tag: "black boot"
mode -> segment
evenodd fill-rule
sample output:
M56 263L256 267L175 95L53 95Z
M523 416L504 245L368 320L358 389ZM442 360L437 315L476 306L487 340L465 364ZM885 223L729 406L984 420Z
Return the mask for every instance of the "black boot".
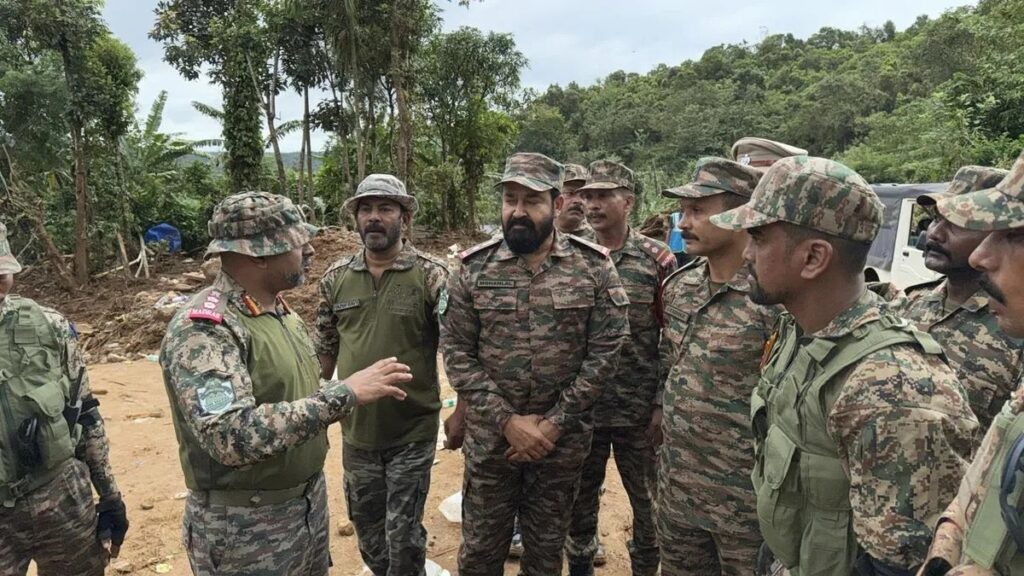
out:
M592 563L574 563L570 562L569 567L569 576L594 576L594 571Z

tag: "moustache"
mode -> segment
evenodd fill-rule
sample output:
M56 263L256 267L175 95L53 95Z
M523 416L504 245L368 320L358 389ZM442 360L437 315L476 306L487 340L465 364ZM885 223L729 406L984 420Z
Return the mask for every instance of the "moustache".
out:
M528 217L514 217L509 219L508 224L507 224L509 228L519 225L523 226L532 230L535 230L536 228L532 220Z
M947 257L947 258L951 257L950 253L944 248L936 242L930 240L926 242L925 248L925 252L930 253L935 253L943 255Z
M364 233L387 233L387 229L381 225L369 225L364 229Z
M695 235L684 232L680 235L686 240L700 240L698 239L700 238Z
M583 207L578 204L571 204L566 207L566 212L575 212L580 214L584 213Z
M983 290L992 298L1001 304L1006 305L1006 299L1005 295L991 280L986 273L980 278L979 282Z

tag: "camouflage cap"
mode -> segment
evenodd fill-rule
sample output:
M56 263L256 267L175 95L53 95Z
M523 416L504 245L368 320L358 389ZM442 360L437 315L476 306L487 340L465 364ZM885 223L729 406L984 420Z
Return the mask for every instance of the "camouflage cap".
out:
M827 159L803 156L780 159L766 171L747 204L711 217L712 223L725 229L748 229L782 221L861 243L872 243L881 226L883 205L867 182L856 172L842 164Z
M413 214L418 211L418 202L416 198L408 193L403 182L393 175L383 174L370 174L358 185L356 194L345 201L343 209L353 214L357 210L359 200L370 197L377 198L383 198L394 201Z
M706 157L698 160L690 183L663 191L662 196L672 198L701 198L729 192L746 197L750 197L763 173L761 170L722 158L712 157Z
M979 190L993 188L1008 174L1007 170L982 166L971 165L960 168L947 188L943 191L920 195L916 199L917 204L924 206L934 206L937 201L947 197L956 196Z
M574 181L586 181L588 178L588 173L587 168L581 165L572 163L564 163L564 173L563 184Z
M597 160L588 166L589 177L586 184L579 189L580 191L598 189L610 189L625 188L632 192L636 190L636 180L635 173L625 165L608 160Z
M507 158L502 178L495 186L499 188L506 183L516 183L536 191L551 191L557 196L560 192L563 176L563 165L545 155L537 153L528 153L520 152L512 155Z
M227 197L216 206L207 228L212 239L206 252L206 256L224 252L232 252L261 257L286 253L307 243L318 233L318 228L305 222L303 215L291 200L283 196L262 192L244 192Z
M7 237L8 231L5 224L0 223L0 275L15 274L19 273L23 269L13 254Z
M801 155L807 155L807 150L783 143L758 137L743 137L732 146L732 155L736 162L756 167L767 167L782 158Z
M993 187L943 199L937 203L938 210L948 221L963 228L986 231L1001 230L1024 227L1024 152L1011 168L1007 176Z

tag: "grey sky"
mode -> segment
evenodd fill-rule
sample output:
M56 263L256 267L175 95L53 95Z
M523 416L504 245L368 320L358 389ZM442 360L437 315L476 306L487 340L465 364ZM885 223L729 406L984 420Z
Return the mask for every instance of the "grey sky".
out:
M757 42L766 34L791 33L803 39L825 26L850 29L863 25L878 26L890 19L902 31L923 13L935 18L952 7L974 3L967 0L860 0L856 2L833 0L734 0L730 2L680 0L482 0L466 8L441 0L444 31L470 25L482 30L511 33L530 63L523 75L523 84L542 90L549 84L575 81L586 86L614 71L646 72L661 63L672 65L699 57L707 48L724 43ZM141 114L145 113L161 90L168 90L169 97L164 116L163 131L183 133L189 139L219 138L220 126L194 111L189 102L196 100L220 107L220 89L204 80L189 83L162 61L162 47L146 36L153 23L156 0L107 0L104 15L113 33L134 49L144 74L137 101ZM284 120L301 117L301 98L291 93L279 97L278 114ZM297 134L285 139L282 148L287 151L298 150L301 143ZM326 135L314 134L314 145L318 150L326 140Z

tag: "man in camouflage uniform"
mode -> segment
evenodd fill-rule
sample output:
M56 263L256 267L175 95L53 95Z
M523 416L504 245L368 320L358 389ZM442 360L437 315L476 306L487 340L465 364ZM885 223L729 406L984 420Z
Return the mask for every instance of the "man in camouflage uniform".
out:
M440 404L437 362L439 306L443 305L448 272L444 262L415 249L404 237L419 206L416 198L408 194L403 183L392 175L373 174L364 179L343 208L354 216L365 250L343 257L328 268L320 284L321 300L316 321L317 347L323 380L332 378L336 370L346 374L391 354L410 367L414 379L403 387L407 395L404 401L388 398L369 406L357 407L342 423L346 501L364 562L376 576L411 576L424 573L427 534L422 519L434 461Z
M593 228L585 217L586 207L579 190L586 182L588 178L588 173L586 168L578 164L566 163L564 167L564 178L559 195L556 199L556 211L555 228L560 232L575 235L593 241L595 237Z
M907 574L924 560L931 529L947 499L951 498L966 467L977 422L954 372L943 362L940 347L931 337L889 313L886 303L864 286L863 269L868 250L881 225L882 205L869 185L851 169L830 160L799 156L780 160L767 169L748 204L712 217L712 222L727 229L747 229L752 238L744 254L751 271L751 300L764 304L782 304L787 311L765 351L764 370L750 401L756 449L753 481L761 530L767 546L782 564L801 573L849 575L855 567L860 574Z
M940 518L928 559L921 571L922 575L953 575L992 576L1024 573L1024 547L1019 543L1024 536L1021 530L1021 449L1024 431L1024 388L1017 386L1000 414L996 416L962 481L957 494ZM951 224L970 230L991 232L970 256L969 264L982 272L981 285L990 297L989 306L1003 332L1013 338L1024 338L1024 230L1024 153L1006 177L993 188L942 199L937 204L938 213Z
M656 302L660 284L675 268L675 257L665 244L642 235L627 223L636 200L634 172L622 164L600 159L589 166L590 179L579 191L587 205L587 216L601 245L608 249L629 298L630 335L623 345L616 374L608 383L593 408L594 433L590 451L583 467L580 490L574 505L567 546L570 576L593 575L594 557L598 550L598 516L601 487L604 481L609 457L612 452L633 511L632 541L627 542L634 576L652 576L658 572L659 558L652 508L655 456L648 427L661 374L658 356L660 329Z
M206 254L220 254L223 268L211 287L199 292L171 321L161 347L160 362L178 442L180 458L188 492L181 536L195 575L326 575L330 564L327 501L322 469L327 450L326 427L350 414L355 407L387 397L402 399L406 393L395 386L410 380L409 367L388 357L342 381L319 379L320 366L303 322L279 294L304 283L313 250L309 242L318 229L306 223L296 206L285 197L259 192L246 192L229 197L216 206L208 229L212 239Z
M993 187L1006 176L1008 171L978 166L966 166L958 170L948 189L941 193L922 195L916 201L932 214L932 222L928 229L924 257L927 268L946 276L937 280L906 289L907 299L897 312L917 324L918 328L931 334L943 347L948 363L956 372L969 397L972 409L979 421L981 431L985 431L1008 399L1021 377L1024 348L1020 340L1011 338L998 330L997 321L989 306L990 298L980 285L981 273L970 266L967 259L989 233L985 230L969 230L954 224L935 211L936 200ZM977 434L976 439L980 442L984 434Z
M92 394L74 327L61 314L27 299L11 294L15 276L22 268L11 252L6 226L0 222L0 361L0 431L0 575L24 575L33 559L41 576L102 576L108 556L117 557L128 528L125 507L109 464L109 446L102 418L98 411L99 403ZM99 494L100 502L94 506L92 487Z
M751 575L762 540L758 529L754 493L748 476L753 464L752 436L749 429L750 391L756 386L761 353L780 312L777 308L758 305L748 299L749 286L743 264L747 233L723 230L711 224L708 217L745 203L761 176L760 170L721 158L700 158L689 184L663 191L664 196L677 199L684 216L679 224L691 254L701 256L668 278L663 285L664 328L661 343L661 361L668 374L660 386L654 422L659 423L664 440L659 451L657 516L663 575Z
M447 372L461 402L466 404L465 470L463 490L463 541L459 557L460 576L500 576L517 511L522 522L524 547L520 573L526 576L548 576L561 573L562 551L583 464L591 442L591 407L615 371L620 347L628 334L627 297L606 248L554 230L554 203L562 178L562 165L541 154L519 153L508 158L500 185L504 235L462 252L460 272L449 279L447 309L442 311L442 342Z

